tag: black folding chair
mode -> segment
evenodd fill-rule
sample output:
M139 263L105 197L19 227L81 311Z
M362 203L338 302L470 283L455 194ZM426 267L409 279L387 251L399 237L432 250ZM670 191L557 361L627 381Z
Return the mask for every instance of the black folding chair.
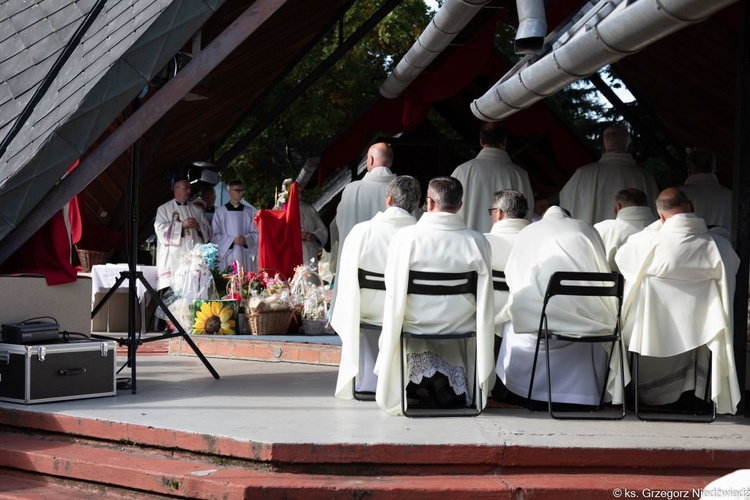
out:
M436 333L413 333L401 331L400 354L401 384L402 392L402 413L408 417L465 416L475 416L481 414L481 392L476 375L477 357L476 332ZM473 393L473 407L451 408L417 408L409 409L407 404L405 371L407 343L409 339L429 340L434 342L451 341L464 341L468 347L473 339L473 381L471 385L466 387ZM424 295L439 296L469 294L476 296L477 286L477 273L474 271L462 273L451 273L410 271L407 292L411 295ZM467 384L470 376L467 370Z
M623 400L621 413L615 416L595 415L589 413L571 412L564 416L553 411L551 381L549 339L572 342L585 343L611 343L607 366L597 410L603 409L610 364L616 345L619 349L622 391L624 397L624 360L621 330L621 308L624 285L624 279L620 273L571 272L556 272L550 278L544 299L532 369L527 402L531 405L538 356L541 339L544 337L547 372L548 411L552 418L563 420L577 419L582 420L622 420L625 416L626 408ZM617 319L612 335L573 336L551 332L548 327L547 305L552 297L562 295L570 296L613 297L617 299ZM585 285L573 284L570 282L589 282Z
M375 391L357 391L357 385L361 381L362 359L362 343L365 336L369 337L374 336L379 338L382 328L381 326L360 323L360 370L355 378L353 386L353 395L354 399L362 401L375 401ZM381 273L373 272L358 268L358 280L360 289L368 289L385 291L384 275ZM377 352L375 356L377 359Z
M509 291L509 290L504 271L492 270L492 274L493 288L496 291Z

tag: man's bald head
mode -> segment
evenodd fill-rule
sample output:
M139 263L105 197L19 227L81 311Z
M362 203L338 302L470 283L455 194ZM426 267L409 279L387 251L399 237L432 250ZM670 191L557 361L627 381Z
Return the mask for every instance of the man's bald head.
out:
M656 207L662 222L675 215L685 213L693 213L693 207L692 203L684 192L678 188L672 187L664 190L660 193L656 201Z
M377 167L385 167L390 168L393 162L393 150L388 144L381 142L372 145L368 150L367 167L368 172Z

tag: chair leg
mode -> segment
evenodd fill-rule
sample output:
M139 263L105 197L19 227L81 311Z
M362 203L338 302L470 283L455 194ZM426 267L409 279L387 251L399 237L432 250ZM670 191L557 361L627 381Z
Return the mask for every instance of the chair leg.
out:
M531 409L532 394L534 385L535 378L535 374L537 363L541 338L541 336L537 333L537 340L530 378L529 387L527 398L527 408Z

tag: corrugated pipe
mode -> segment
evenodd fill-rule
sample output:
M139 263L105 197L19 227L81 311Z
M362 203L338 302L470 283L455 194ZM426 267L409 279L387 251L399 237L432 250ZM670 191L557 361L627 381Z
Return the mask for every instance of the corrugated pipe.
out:
M544 4L544 0L516 0L519 23L515 39L514 48L516 54L520 54L539 53L543 50L547 27Z
M303 166L296 179L297 184L299 185L299 190L303 189L310 180L313 174L317 168L320 162L320 157L308 157L303 165Z
M631 3L624 2L594 27L573 35L567 42L551 51L535 62L522 67L514 74L505 77L486 93L471 104L472 113L480 119L486 121L498 121L562 89L569 84L594 73L604 66L642 49L652 43L688 25L704 20L737 0L639 0Z
M408 86L449 44L483 6L487 4L490 0L446 0L442 6L417 40L396 66L392 73L380 87L380 94L387 98L397 98Z

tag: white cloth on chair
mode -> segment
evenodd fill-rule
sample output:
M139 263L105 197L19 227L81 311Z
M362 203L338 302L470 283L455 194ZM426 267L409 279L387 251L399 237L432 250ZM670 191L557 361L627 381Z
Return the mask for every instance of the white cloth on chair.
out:
M617 253L616 261L626 281L626 292L623 306L624 338L629 350L645 356L661 357L674 356L705 345L712 351L711 393L719 413L735 413L740 397L733 350L732 307L739 259L726 238L708 231L704 220L690 215L674 215L666 220L658 231L643 231L630 237ZM660 376L652 373L651 378Z

